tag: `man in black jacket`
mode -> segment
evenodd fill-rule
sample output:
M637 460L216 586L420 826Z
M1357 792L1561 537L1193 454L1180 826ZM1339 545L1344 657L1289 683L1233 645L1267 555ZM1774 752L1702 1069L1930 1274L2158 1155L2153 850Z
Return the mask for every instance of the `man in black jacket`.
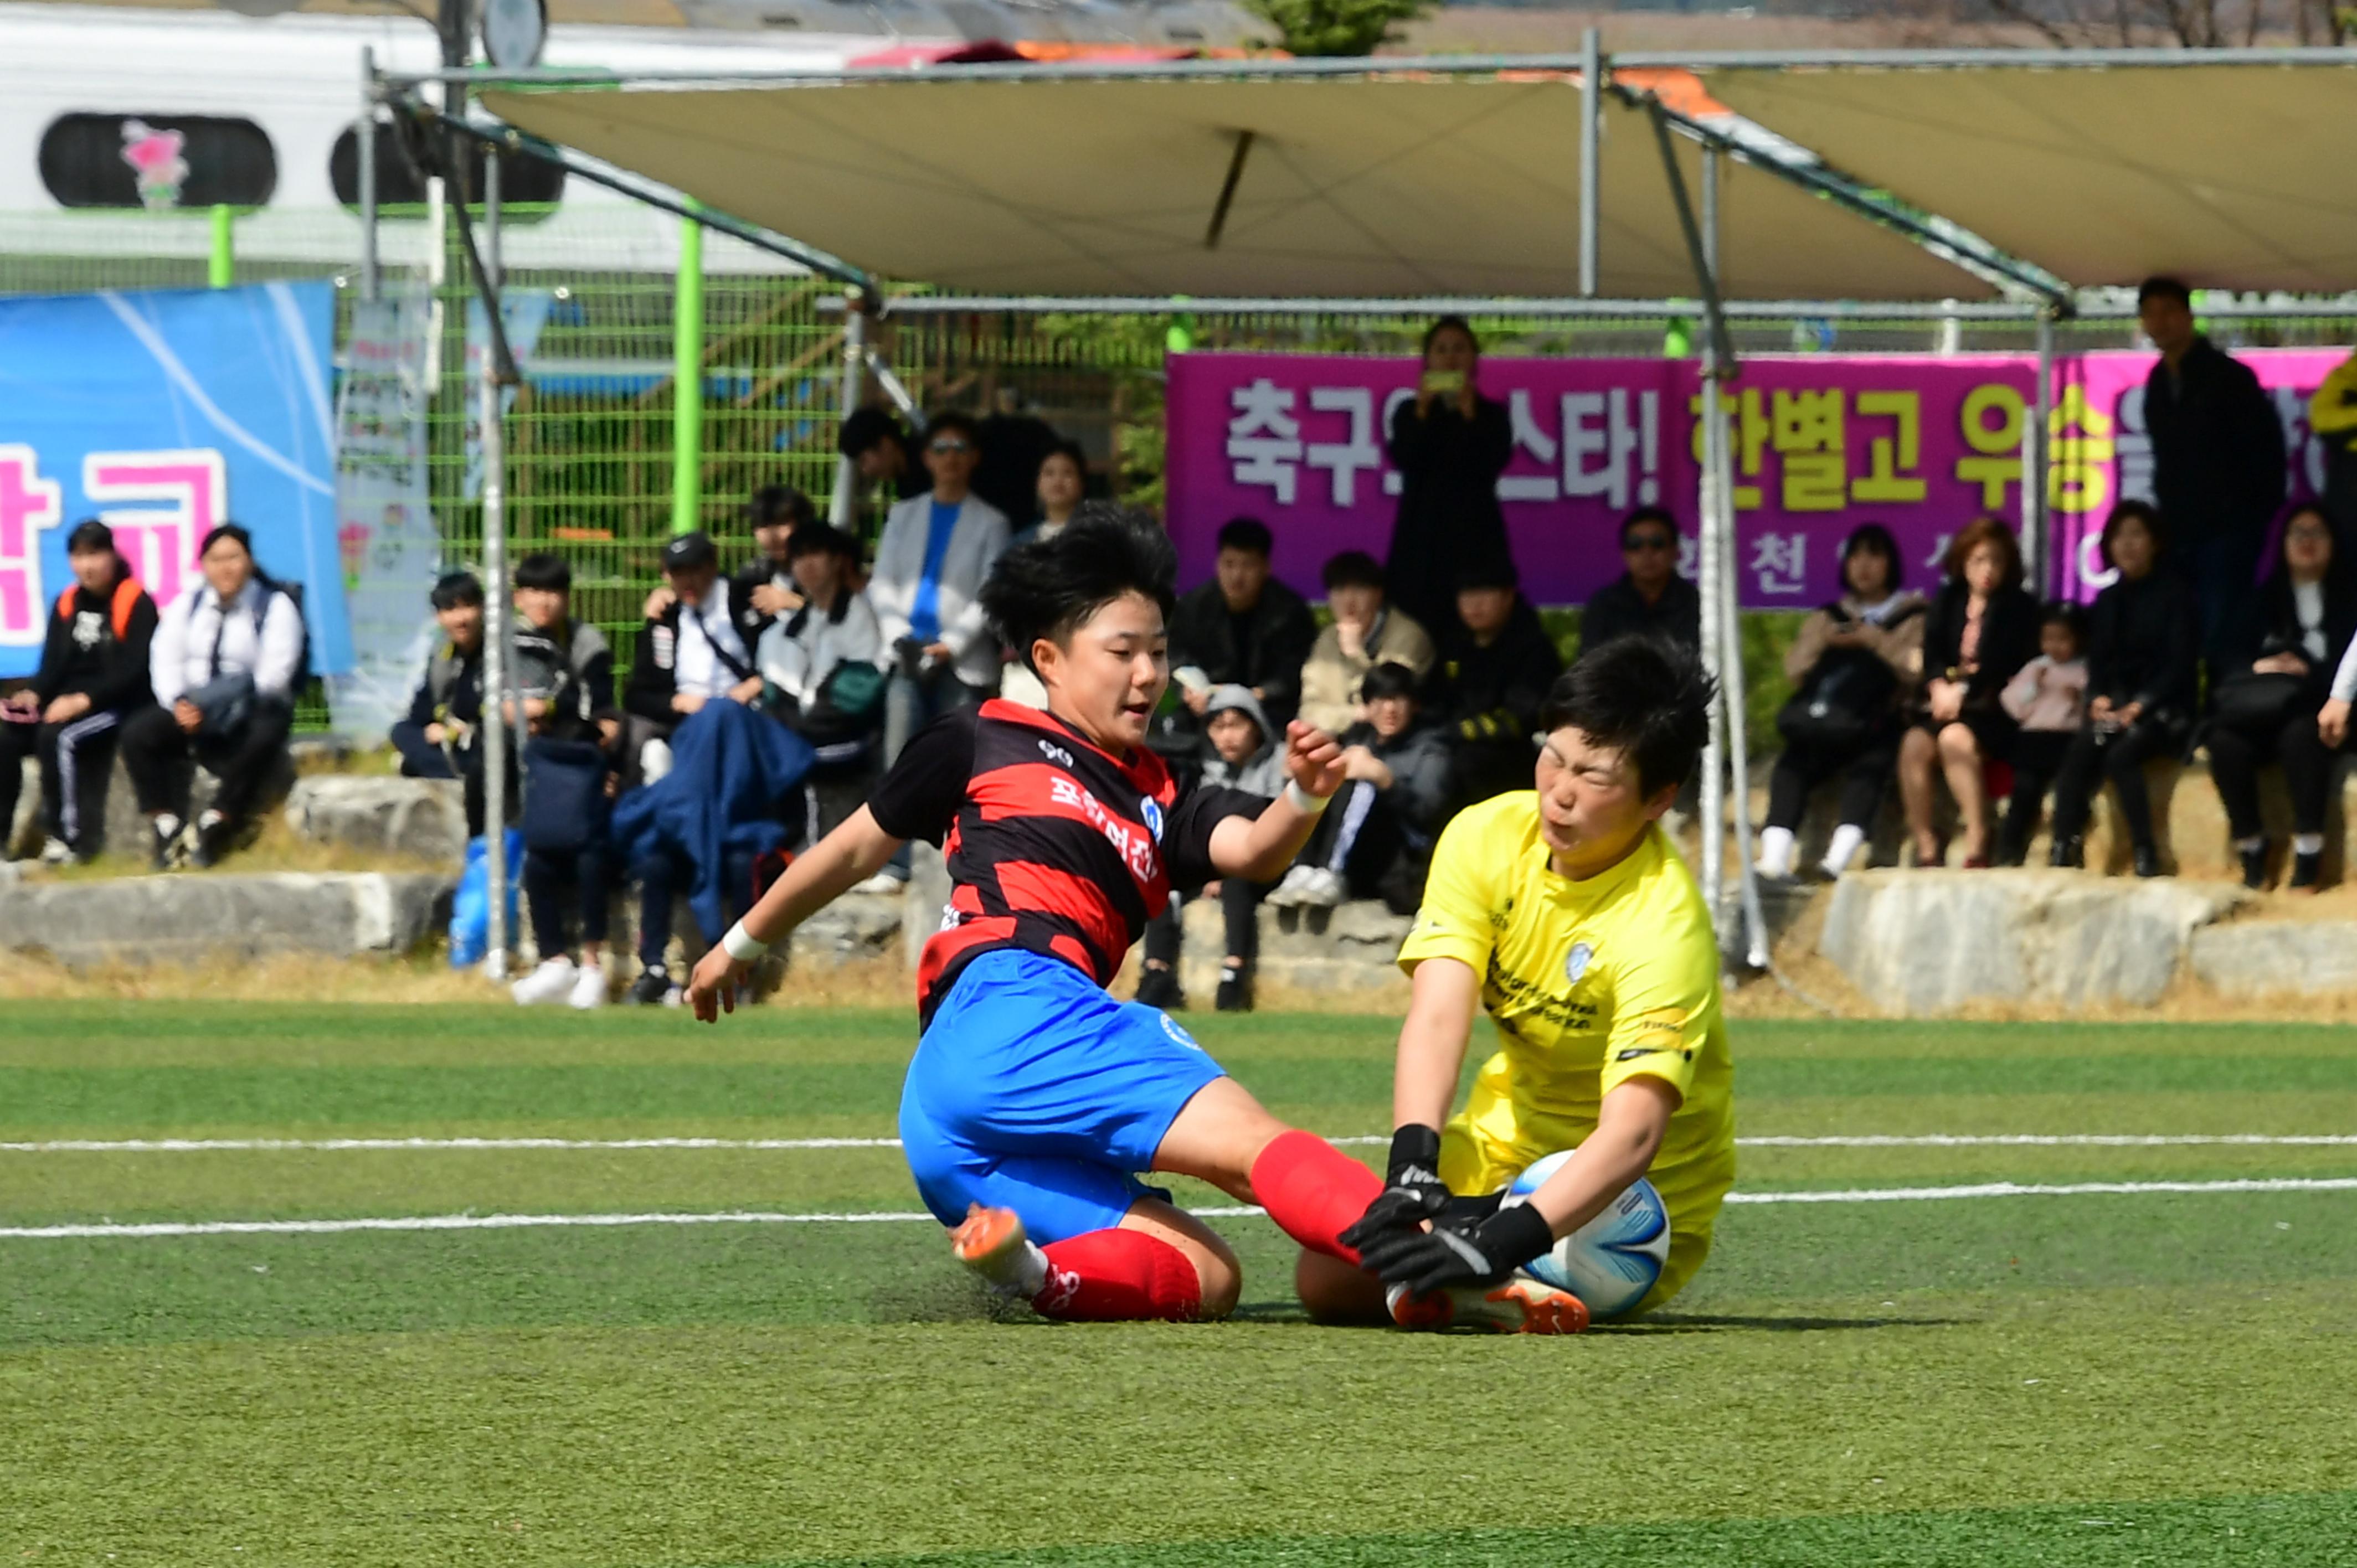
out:
M2174 278L2146 279L2139 291L2140 325L2162 356L2146 382L2145 417L2154 454L2154 493L2178 567L2190 574L2195 590L2204 657L2213 667L2246 640L2242 628L2255 606L2257 564L2286 489L2286 456L2281 419L2251 370L2221 351L2196 329L2187 286Z
M116 552L111 529L95 520L81 522L69 535L66 553L75 583L55 604L34 684L6 699L0 710L0 841L10 839L26 755L39 757L46 839L41 858L52 864L90 861L102 845L105 802L120 726L126 714L153 703L147 664L159 611Z
M437 779L463 779L469 837L482 833L483 805L479 756L475 744L480 719L485 596L481 583L470 573L446 574L432 588L429 601L444 637L433 653L405 717L391 725L388 739L402 759L402 777Z
M1279 738L1299 707L1302 671L1316 641L1316 624L1303 597L1271 575L1272 533L1265 522L1242 516L1224 525L1218 534L1215 578L1180 597L1169 624L1169 655L1181 707L1166 720L1154 743L1168 755L1190 757L1200 752L1201 719L1214 687L1233 684L1250 689Z
M1621 576L1597 592L1585 607L1580 629L1582 652L1625 635L1656 635L1692 652L1699 649L1701 599L1696 586L1677 575L1682 533L1669 510L1657 506L1646 506L1630 514L1620 525L1620 543L1625 569Z
M1453 732L1456 746L1451 812L1504 792L1533 788L1540 715L1548 690L1564 667L1559 653L1530 604L1521 595L1512 561L1501 555L1464 567L1458 579L1457 620L1440 635L1431 703L1435 718Z
M718 575L716 547L706 533L694 532L674 537L665 546L661 562L670 597L659 611L651 608L637 637L634 663L622 703L627 714L623 762L625 784L647 781L650 745L665 741L681 720L714 699L757 703L763 684L755 665L755 651L770 620L737 594L736 583ZM652 771L655 778L667 769L669 753L665 745Z

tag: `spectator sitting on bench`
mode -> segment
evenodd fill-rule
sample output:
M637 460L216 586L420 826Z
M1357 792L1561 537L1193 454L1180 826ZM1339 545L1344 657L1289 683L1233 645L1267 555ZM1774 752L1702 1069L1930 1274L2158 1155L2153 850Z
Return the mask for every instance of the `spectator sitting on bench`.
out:
M1442 631L1430 695L1436 719L1454 734L1450 811L1529 787L1539 747L1535 737L1545 696L1564 666L1559 653L1534 609L1519 593L1517 574L1511 558L1496 554L1461 567L1457 582L1458 621Z
M1285 787L1283 732L1275 728L1251 691L1231 683L1215 689L1206 703L1205 734L1212 751L1202 768L1202 783L1273 796ZM1258 952L1257 908L1273 884L1257 884L1233 876L1205 884L1201 895L1219 898L1225 926L1226 953L1214 1003L1217 1011L1250 1011L1253 1004L1253 972ZM1147 924L1144 939L1144 964L1135 1000L1168 1011L1184 1008L1185 999L1177 972L1183 938L1181 900L1174 894L1162 914Z
M634 664L623 701L628 716L624 728L623 781L627 788L660 779L669 767L668 738L680 721L711 701L726 699L749 704L758 700L763 686L753 659L767 619L748 604L738 603L732 583L718 574L716 548L707 533L693 532L672 538L662 552L662 569L671 601L649 614L638 635Z
M1360 690L1365 719L1341 734L1347 779L1291 870L1266 900L1274 907L1334 908L1351 897L1380 897L1395 914L1412 914L1419 905L1434 844L1447 819L1450 765L1448 740L1436 726L1419 724L1416 674L1404 663L1383 662L1368 672Z
M94 519L77 525L67 537L67 558L75 581L54 606L34 683L0 704L0 857L14 858L12 832L26 755L38 756L46 841L40 855L45 864L88 863L102 848L106 799L119 732L126 718L150 705L150 647L159 619L156 607L117 553L111 529Z
M258 804L285 755L306 648L305 622L294 591L259 571L247 529L226 522L206 533L198 552L202 576L163 612L150 649L150 678L156 705L142 709L124 723L122 750L142 811L152 822L154 867L164 870L189 835L188 859L200 868L217 864ZM188 822L194 764L200 761L221 782L213 802L194 823Z
M851 585L859 557L859 543L846 533L823 524L797 528L790 544L800 607L772 623L757 648L757 665L765 683L763 702L770 713L808 739L824 764L858 755L882 725L883 641L877 618L865 594Z
M1272 532L1265 521L1240 516L1219 530L1214 578L1180 596L1169 622L1169 658L1182 708L1168 716L1156 736L1156 748L1182 760L1200 757L1211 698L1217 688L1232 684L1247 688L1279 736L1298 709L1303 669L1318 637L1314 620L1302 596L1271 575Z
M1403 665L1419 683L1432 668L1436 653L1428 631L1405 612L1385 603L1383 569L1370 553L1356 550L1340 553L1328 561L1322 572L1332 622L1318 634L1302 671L1300 719L1337 737L1361 721L1361 684L1370 671L1385 662Z
M758 489L748 500L746 513L759 553L733 575L732 585L736 598L770 622L801 608L802 600L793 575L791 542L798 532L819 525L813 504L802 491L791 486L774 484Z
M610 749L624 727L614 701L613 653L602 631L570 618L571 569L562 557L542 552L524 557L515 569L515 684L522 712L507 715L533 740L569 743ZM584 824L578 846L568 850L526 845L520 876L541 961L511 989L522 1005L559 1001L581 1010L603 1005L609 996L607 972L601 961L608 937L614 854L600 811Z
M1696 585L1677 575L1683 538L1674 515L1660 506L1644 506L1629 514L1620 527L1620 543L1625 573L1592 596L1584 609L1580 628L1581 650L1598 646L1625 635L1658 635L1691 652L1699 649L1701 600Z
M445 638L432 655L406 716L391 726L389 739L401 759L400 774L404 778L464 780L465 811L469 838L482 834L484 808L478 735L481 715L481 670L484 646L485 598L482 584L472 574L460 572L443 575L431 591L429 602Z

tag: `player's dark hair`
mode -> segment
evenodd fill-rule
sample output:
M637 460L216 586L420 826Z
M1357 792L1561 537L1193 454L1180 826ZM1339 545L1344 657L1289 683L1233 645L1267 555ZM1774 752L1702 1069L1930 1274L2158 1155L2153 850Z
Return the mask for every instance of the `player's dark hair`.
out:
M805 527L815 521L814 507L808 496L796 487L773 483L756 489L748 499L746 512L748 524L754 530L783 523L796 529Z
M514 580L516 588L569 593L572 585L572 573L568 563L554 553L542 552L526 555L514 569Z
M106 523L94 518L85 520L76 524L67 536L65 547L68 555L113 553L116 547L113 532Z
M842 456L855 459L888 438L899 443L905 450L908 444L907 432L897 416L883 408L870 405L855 410L842 420L838 434L838 451Z
M443 575L435 584L429 595L429 602L433 610L441 611L465 607L482 607L485 603L485 594L481 582L472 573L457 572Z
M1544 711L1543 725L1549 733L1566 726L1579 729L1593 745L1619 749L1636 764L1641 792L1648 797L1682 784L1693 775L1706 739L1708 708L1716 692L1716 681L1702 669L1697 655L1683 647L1639 634L1614 639L1587 651L1553 684Z
M1386 660L1372 667L1361 680L1359 697L1362 703L1369 703L1388 698L1416 697L1418 689L1417 677L1411 667L1394 660Z
M1650 524L1657 524L1666 529L1674 542L1683 537L1683 532L1674 514L1667 508L1658 505L1644 505L1629 513L1620 523L1618 541L1625 551L1631 533L1637 528Z
M1076 513L1073 522L1053 537L1018 545L1001 555L980 593L980 602L998 635L1029 665L1033 645L1043 638L1061 646L1101 608L1133 591L1156 601L1167 620L1175 607L1176 552L1167 533L1150 519L1128 514L1116 508L1090 506Z
M1251 516L1238 516L1222 525L1216 535L1216 548L1221 551L1236 550L1268 557L1273 550L1273 533L1265 522Z
M2191 304L2190 289L2182 281L2173 276L2155 275L2147 278L2140 284L2137 295L2138 309L2153 298L2167 298L2190 309Z
M1385 578L1382 565L1369 553L1360 550L1350 550L1340 553L1326 562L1322 570L1323 585L1329 592L1340 587L1384 587Z

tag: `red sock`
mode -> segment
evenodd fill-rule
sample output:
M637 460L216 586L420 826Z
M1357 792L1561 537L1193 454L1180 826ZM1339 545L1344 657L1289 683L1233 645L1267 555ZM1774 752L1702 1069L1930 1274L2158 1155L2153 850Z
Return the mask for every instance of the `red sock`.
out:
M1141 1231L1109 1228L1071 1237L1042 1248L1051 1270L1047 1285L1031 1304L1045 1317L1074 1321L1195 1320L1200 1308L1200 1283L1189 1258L1168 1242Z
M1258 1155L1250 1174L1254 1193L1273 1220L1301 1245L1356 1265L1358 1253L1338 1241L1338 1233L1356 1222L1383 1188L1382 1177L1313 1133L1292 1130L1276 1138Z

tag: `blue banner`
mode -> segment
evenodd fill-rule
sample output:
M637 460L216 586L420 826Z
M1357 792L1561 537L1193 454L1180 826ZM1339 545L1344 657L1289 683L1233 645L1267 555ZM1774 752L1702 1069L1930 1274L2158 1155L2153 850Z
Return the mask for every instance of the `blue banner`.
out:
M276 579L303 585L315 671L336 674L350 668L351 648L338 540L331 376L334 290L324 281L229 288L0 298L0 678L29 675L37 666L47 617L70 578L63 540L75 522L95 516L110 524L134 571L162 604L199 580L193 557L199 539L216 523L234 520L252 530L258 564Z

